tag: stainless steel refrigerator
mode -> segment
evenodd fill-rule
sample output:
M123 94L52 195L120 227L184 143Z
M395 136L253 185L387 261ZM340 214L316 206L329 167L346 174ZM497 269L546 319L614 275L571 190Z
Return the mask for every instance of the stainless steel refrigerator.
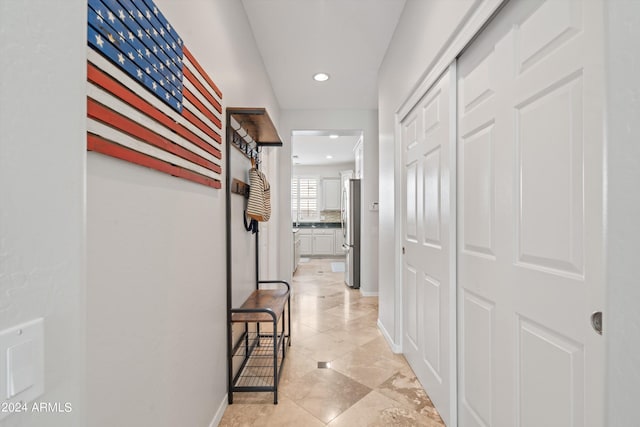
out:
M344 240L343 248L346 254L345 267L345 282L348 286L356 289L360 287L360 255L361 251L360 242L361 229L360 224L361 188L361 179L349 179L345 184L342 194L342 229Z

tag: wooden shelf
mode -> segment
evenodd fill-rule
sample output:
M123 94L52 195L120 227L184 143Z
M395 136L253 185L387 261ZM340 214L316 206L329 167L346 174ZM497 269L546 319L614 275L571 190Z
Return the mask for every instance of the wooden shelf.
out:
M283 312L286 304L289 298L289 293L288 289L260 289L253 291L250 295L239 309L232 309L231 322L270 322L279 319Z
M239 123L241 127L246 130L253 140L260 146L283 146L282 140L276 129L265 108L245 108L229 107L226 112Z

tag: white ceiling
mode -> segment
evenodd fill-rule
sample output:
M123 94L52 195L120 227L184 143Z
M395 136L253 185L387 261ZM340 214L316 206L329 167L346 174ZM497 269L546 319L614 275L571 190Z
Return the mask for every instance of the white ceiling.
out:
M377 73L406 0L242 0L256 41L281 109L339 109L344 108L377 109ZM326 82L320 83L311 79L316 72L326 72L332 77Z
M334 139L329 138L329 133L321 131L316 132L310 131L306 132L296 131L292 138L292 160L295 165L321 165L351 163L355 163L355 157L354 148L361 136L361 132L345 132ZM327 159L327 155L333 156L331 159Z

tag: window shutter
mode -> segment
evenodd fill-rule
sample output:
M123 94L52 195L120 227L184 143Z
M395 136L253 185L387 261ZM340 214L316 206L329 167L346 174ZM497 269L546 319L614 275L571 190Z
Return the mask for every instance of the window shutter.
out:
M299 221L298 214L298 177L292 177L291 184L291 210L292 208L291 214L292 220L295 222Z
M313 220L318 219L319 214L318 207L318 192L319 178L315 177L294 177L292 180L292 218L300 220Z
M299 178L299 199L300 201L299 206L301 218L310 220L311 219L317 219L317 184L318 180L315 178Z

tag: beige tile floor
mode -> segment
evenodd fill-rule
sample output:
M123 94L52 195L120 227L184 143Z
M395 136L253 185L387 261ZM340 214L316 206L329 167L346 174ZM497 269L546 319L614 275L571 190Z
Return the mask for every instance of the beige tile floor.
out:
M292 345L287 353L279 388L279 403L274 406L272 393L234 393L234 402L224 413L220 426L367 426L444 426L440 417L403 356L392 353L377 327L377 297L362 297L359 291L347 288L343 281L343 273L332 273L330 259L312 259L301 264L293 279L292 314ZM329 369L318 368L318 362L332 362Z

